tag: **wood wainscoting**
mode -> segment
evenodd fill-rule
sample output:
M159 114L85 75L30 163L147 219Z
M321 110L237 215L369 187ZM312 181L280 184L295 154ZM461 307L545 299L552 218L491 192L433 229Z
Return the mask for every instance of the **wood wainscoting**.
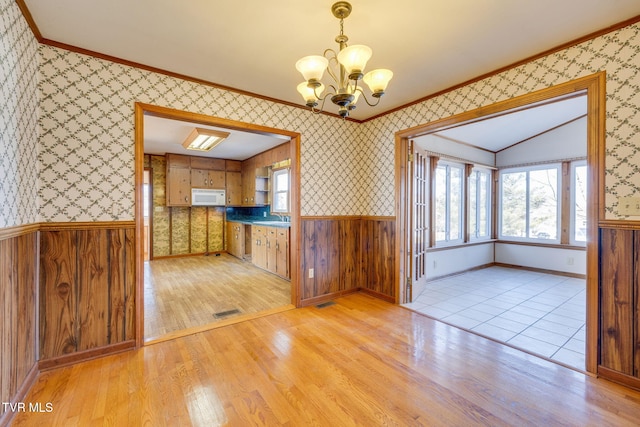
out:
M600 356L597 374L640 390L640 222L632 221L601 221L600 226L601 255L600 262Z
M38 224L0 229L0 401L15 403L22 400L35 379L37 372L37 283ZM5 404L0 409L0 425L6 425L13 414L5 411Z
M301 266L300 305L305 306L328 300L352 292L363 291L390 302L394 302L394 267L395 217L386 217L341 216L339 217L301 217L302 240L301 245Z
M74 223L56 224L46 223L41 225L40 266L40 359L39 366L43 369L135 346L135 222L110 222L106 223Z

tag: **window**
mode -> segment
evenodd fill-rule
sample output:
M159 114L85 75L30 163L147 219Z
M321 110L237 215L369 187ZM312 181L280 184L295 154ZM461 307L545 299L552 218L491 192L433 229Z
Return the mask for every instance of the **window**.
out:
M478 169L474 168L469 178L469 228L470 240L486 239L491 237L490 227L491 171L484 169Z
M450 243L458 241L462 241L462 224L463 212L462 208L463 192L463 182L464 170L462 165L444 162L440 162L435 171L435 228L436 242L445 242Z
M547 165L539 167L533 167L503 170L500 175L500 238L545 240L559 243L559 237L560 199L558 194L560 174L560 165Z
M287 168L273 170L273 196L271 210L272 212L285 213L289 213L290 188L289 169Z
M571 167L572 190L571 197L571 219L571 232L570 243L576 245L586 245L587 205L587 170L586 161L580 161L578 162L572 162Z

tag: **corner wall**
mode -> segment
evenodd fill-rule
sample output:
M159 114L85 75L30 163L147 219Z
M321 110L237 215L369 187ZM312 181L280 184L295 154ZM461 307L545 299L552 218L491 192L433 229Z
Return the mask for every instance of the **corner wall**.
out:
M37 354L36 312L37 302L37 225L33 226L37 221L37 151L38 71L37 54L38 44L15 2L11 0L0 0L0 97L2 104L0 111L0 203L0 402L13 402L20 401L35 377ZM0 409L0 425L6 425L13 414L3 405Z

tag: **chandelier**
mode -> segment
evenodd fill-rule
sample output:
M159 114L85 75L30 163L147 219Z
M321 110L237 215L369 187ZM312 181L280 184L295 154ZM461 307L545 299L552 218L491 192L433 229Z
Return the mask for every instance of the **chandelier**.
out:
M306 81L297 86L298 91L312 111L318 113L322 111L327 97L339 108L338 114L345 119L350 111L356 108L360 95L370 107L377 105L394 73L387 69L377 69L364 74L364 69L372 54L372 50L364 45L347 45L348 38L343 31L343 21L350 15L352 8L351 4L345 1L334 3L331 9L334 16L340 20L340 33L334 40L340 45L337 53L332 49L326 49L322 56L318 55L307 56L297 61L296 68L303 76ZM361 79L370 89L372 98L376 98L375 103L371 103L358 84ZM332 89L323 95L325 86L321 81L325 71L329 74L334 83L327 85ZM322 105L317 109L319 100Z

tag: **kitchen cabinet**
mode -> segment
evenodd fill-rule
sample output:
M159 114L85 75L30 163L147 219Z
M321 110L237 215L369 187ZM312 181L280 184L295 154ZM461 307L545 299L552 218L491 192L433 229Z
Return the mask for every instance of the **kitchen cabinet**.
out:
M226 177L225 171L214 170L198 169L191 169L191 187L194 188L223 189L225 189Z
M240 171L226 171L226 189L227 205L233 206L237 206L242 204L242 175Z
M270 200L270 187L269 183L270 179L270 168L266 167L261 167L255 169L255 205L268 205Z
M166 171L166 206L191 206L191 179L190 160L189 156L173 154L167 154Z
M254 265L288 279L290 277L289 272L289 264L290 260L289 251L289 227L280 227L252 226L252 227L252 261Z
M289 267L290 260L289 251L289 240L290 228L276 228L276 241L275 250L276 254L275 258L276 262L275 273L280 276L286 278L290 278Z
M253 264L262 269L267 269L267 233L266 229L271 227L260 226L252 225L252 260Z
M227 224L227 238L228 244L227 251L232 255L238 258L243 259L245 252L245 233L244 224L236 222L229 221Z
M242 205L251 206L255 206L255 162L253 158L245 160L242 164Z

